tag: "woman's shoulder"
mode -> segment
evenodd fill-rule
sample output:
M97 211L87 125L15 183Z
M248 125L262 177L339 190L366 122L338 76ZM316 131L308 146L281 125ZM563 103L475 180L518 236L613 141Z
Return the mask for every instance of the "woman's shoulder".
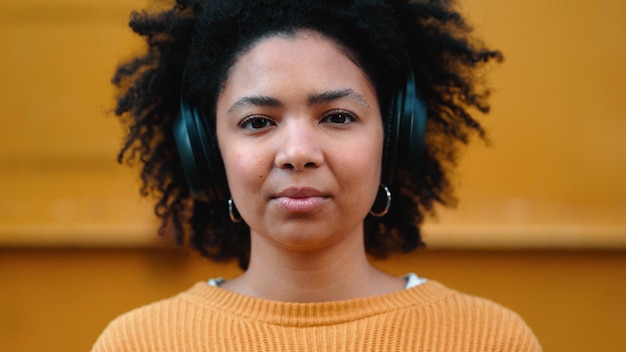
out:
M177 311L201 308L203 299L210 299L208 291L212 289L206 282L198 282L190 288L171 297L144 305L129 311L119 316L111 322L112 324L125 322L140 321L157 317L163 318L163 314L171 314Z
M415 313L425 320L437 331L446 331L448 337L455 336L461 339L470 338L478 343L483 343L487 346L499 345L503 348L497 351L541 351L541 346L531 329L518 313L504 306L489 299L468 294L449 288L434 280L430 280L426 283L414 288L415 294L424 297L416 307Z
M461 292L457 290L450 288L439 282L434 280L430 280L420 287L416 287L415 290L423 289L429 291L426 295L430 298L423 301L423 309L436 306L438 309L458 317L470 317L475 320L478 319L523 321L517 313L510 309L496 302L489 299Z
M189 289L171 297L136 308L120 315L109 323L93 345L92 352L109 351L119 352L124 351L153 350L144 344L157 340L165 340L178 336L193 324L194 320L204 315L202 298L212 289L204 282L199 282Z

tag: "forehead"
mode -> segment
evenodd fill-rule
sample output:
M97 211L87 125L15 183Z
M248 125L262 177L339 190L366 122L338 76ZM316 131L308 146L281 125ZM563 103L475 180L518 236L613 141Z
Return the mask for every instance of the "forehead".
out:
M317 31L312 29L303 29L299 29L276 32L268 33L260 37L253 40L249 43L245 45L236 53L234 62L237 62L239 58L246 55L252 50L262 44L275 41L292 42L300 40L304 40L310 43L315 42L323 42L348 58L356 65L360 67L362 66L353 51L340 42Z
M292 34L276 34L259 39L246 49L236 60L229 70L223 88L234 84L257 88L274 83L287 83L296 79L300 84L341 85L350 84L355 85L364 84L372 87L371 82L349 51L335 41L313 31L298 31Z

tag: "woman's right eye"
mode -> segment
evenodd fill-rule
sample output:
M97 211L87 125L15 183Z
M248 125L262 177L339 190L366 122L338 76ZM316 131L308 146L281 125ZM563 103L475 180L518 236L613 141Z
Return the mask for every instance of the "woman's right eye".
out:
M269 127L275 125L275 124L272 120L268 118L263 116L254 115L245 118L239 123L239 127L243 129L257 130Z

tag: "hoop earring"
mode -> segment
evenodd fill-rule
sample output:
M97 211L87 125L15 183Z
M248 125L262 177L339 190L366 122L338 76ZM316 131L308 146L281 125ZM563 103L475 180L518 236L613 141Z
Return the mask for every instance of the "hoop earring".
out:
M228 198L228 208L230 220L235 223L242 221L242 219L240 215L235 206L232 198Z
M391 204L391 200L392 198L391 193L388 187L383 184L381 184L375 201L374 204L376 204L379 198L380 193L381 195L381 190L383 191L386 198L386 203L384 207L381 211L376 211L372 208L369 212L369 214L375 217L381 217L387 214L390 208Z

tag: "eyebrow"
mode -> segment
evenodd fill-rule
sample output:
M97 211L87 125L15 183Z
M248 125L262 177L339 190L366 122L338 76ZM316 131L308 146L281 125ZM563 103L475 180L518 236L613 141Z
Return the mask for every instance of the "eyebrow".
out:
M247 96L243 97L236 102L229 108L228 113L232 112L244 106L248 105L270 107L280 107L282 106L281 102L277 99L272 97L266 96L254 95L256 96Z
M363 106L369 108L369 105L364 97L360 94L351 89L347 88L345 89L333 90L320 93L311 94L307 99L307 103L309 106L327 103L343 98L349 98ZM229 108L228 112L232 112L244 106L249 105L265 107L282 107L283 105L279 100L273 97L260 95L254 95L252 96L247 96L243 97L237 101Z
M334 90L323 92L318 94L314 94L308 97L308 106L313 105L326 103L334 101L343 98L349 98L366 107L370 107L369 106L365 98L360 94L351 89L347 88L347 89Z

